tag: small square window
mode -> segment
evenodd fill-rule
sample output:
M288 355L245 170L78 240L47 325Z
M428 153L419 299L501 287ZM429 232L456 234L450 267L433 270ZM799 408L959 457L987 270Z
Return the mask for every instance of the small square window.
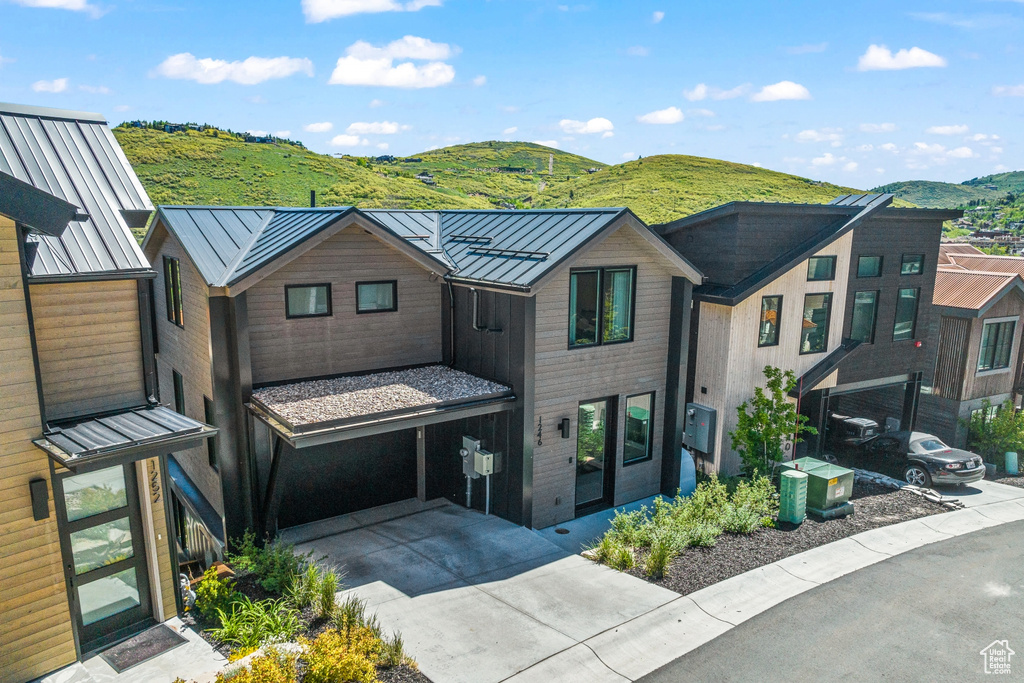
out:
M880 277L882 268L882 256L861 256L858 258L857 273L857 277L861 278Z
M369 313L397 311L397 281L393 281L361 282L356 284L357 296L357 313Z
M286 319L331 316L332 312L330 284L312 284L308 285L285 285L286 311Z
M904 255L902 260L901 269L901 275L915 275L923 273L923 264L924 256L919 254L917 255Z
M808 259L807 281L830 281L835 279L836 256L815 256Z

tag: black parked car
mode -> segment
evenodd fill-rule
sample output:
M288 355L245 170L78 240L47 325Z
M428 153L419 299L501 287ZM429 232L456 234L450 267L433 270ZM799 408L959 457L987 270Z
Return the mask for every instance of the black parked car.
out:
M882 472L900 478L913 485L924 487L935 485L961 485L975 482L985 477L985 467L981 457L968 451L951 448L935 436L919 432L898 431L881 434L865 442L855 449L850 449L849 455L861 463L864 468Z

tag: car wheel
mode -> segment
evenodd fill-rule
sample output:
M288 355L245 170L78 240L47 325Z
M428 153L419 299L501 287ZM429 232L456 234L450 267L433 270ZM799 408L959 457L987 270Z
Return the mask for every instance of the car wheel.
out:
M931 478L926 468L922 465L916 463L912 463L905 468L904 475L904 480L909 484L923 488L927 488L931 486Z

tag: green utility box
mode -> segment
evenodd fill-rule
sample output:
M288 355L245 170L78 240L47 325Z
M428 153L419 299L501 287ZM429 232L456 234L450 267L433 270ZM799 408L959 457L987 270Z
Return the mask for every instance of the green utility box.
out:
M785 470L798 470L808 474L807 489L807 509L821 517L829 518L852 513L854 508L849 502L854 482L854 472L850 469L812 458L803 458L781 464Z
M780 479L780 507L778 516L779 521L795 524L799 524L803 522L806 516L807 489L808 475L804 472L792 469L782 472Z

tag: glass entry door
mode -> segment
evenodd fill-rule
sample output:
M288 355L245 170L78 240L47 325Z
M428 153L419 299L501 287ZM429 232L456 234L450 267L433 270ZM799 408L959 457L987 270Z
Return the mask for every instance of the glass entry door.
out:
M148 575L134 464L56 478L55 494L61 520L61 540L73 614L76 624L81 652L85 653L128 634L132 627L146 621L151 615Z
M614 399L601 399L580 403L578 414L575 500L576 514L612 505L614 462Z

